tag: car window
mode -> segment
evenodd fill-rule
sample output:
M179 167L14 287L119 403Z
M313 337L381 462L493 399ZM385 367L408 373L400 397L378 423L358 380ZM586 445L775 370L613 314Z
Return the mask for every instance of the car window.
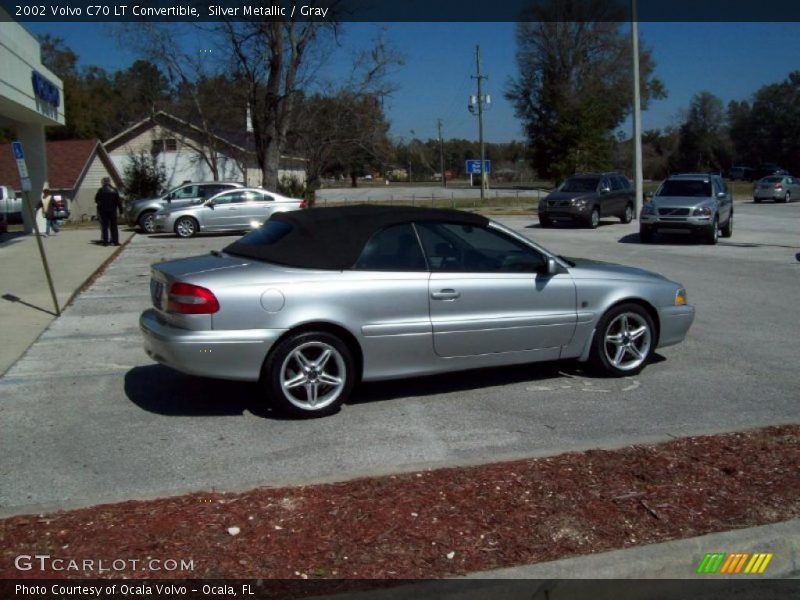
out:
M487 228L457 224L420 223L417 227L431 271L460 272L537 272L543 268L546 263L545 258L537 251L499 232Z
M373 235L365 245L363 250L353 268L357 270L390 271L427 271L427 265L412 225L408 223L388 227Z
M777 183L782 181L782 177L770 176L772 177L765 177L762 182L769 183Z
M693 180L671 179L664 182L656 194L656 196L672 196L695 197L711 197L711 183L707 180Z
M267 202L274 201L274 197L273 197L263 192L254 191L249 193L253 195L247 199L250 201L261 202Z
M190 185L183 187L176 190L172 193L172 198L177 199L185 199L198 197L198 185Z
M620 177L616 176L609 177L611 185L611 191L619 191L625 188L624 184Z
M599 178L585 177L574 177L566 180L559 190L563 192L595 192L598 186Z
M242 203L246 201L246 192L237 190L229 192L220 194L213 199L214 204L225 204Z

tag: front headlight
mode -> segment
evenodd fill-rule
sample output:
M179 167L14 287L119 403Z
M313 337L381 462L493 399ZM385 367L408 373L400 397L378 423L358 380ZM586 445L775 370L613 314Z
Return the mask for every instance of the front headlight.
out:
M682 289L677 290L675 297L675 305L682 306L687 304L687 294L685 288L680 288Z
M586 199L573 199L572 201L572 205L578 207L585 207L587 203Z
M705 206L701 207L695 208L693 212L693 216L711 216L713 212L712 208Z

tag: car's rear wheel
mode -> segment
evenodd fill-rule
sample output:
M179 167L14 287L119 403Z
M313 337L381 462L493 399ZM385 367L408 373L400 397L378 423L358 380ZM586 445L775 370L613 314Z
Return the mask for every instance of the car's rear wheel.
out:
M638 304L622 304L611 309L601 318L592 341L592 350L589 363L600 373L617 377L633 375L641 371L651 357L655 347L656 337L654 323L646 310Z
M627 224L631 222L633 218L633 208L632 204L628 203L625 208L624 214L620 217L622 224Z
M732 237L733 231L733 226L734 214L732 210L727 222L722 228L721 233L721 237L728 238Z
M194 218L186 216L188 217L181 217L176 221L174 229L177 236L183 238L189 238L194 236L199 229L197 221Z
M275 409L287 416L302 418L310 418L330 415L338 411L349 395L355 380L354 360L346 344L337 337L326 332L305 332L288 337L271 352L263 367L262 380L266 386L270 401Z
M717 244L719 235L719 225L718 218L719 217L715 216L712 224L707 230L703 232L703 239L706 244L713 245Z
M600 218L600 213L599 208L595 207L592 210L592 211L586 224L590 228L595 229L599 226Z
M155 232L155 222L154 224L155 211L149 211L140 215L138 219L138 224L141 229L147 234L151 234Z
M653 232L651 228L644 226L640 226L639 237L641 243L645 243L650 244L653 240Z

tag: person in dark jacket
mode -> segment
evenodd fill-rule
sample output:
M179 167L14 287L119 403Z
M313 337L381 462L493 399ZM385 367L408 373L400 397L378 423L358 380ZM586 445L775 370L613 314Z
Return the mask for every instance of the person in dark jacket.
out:
M102 179L102 186L95 195L95 200L101 225L102 242L105 247L109 242L109 229L111 236L111 243L115 246L119 246L119 237L117 219L117 214L122 215L123 211L122 203L118 191L111 186L110 178L106 177Z

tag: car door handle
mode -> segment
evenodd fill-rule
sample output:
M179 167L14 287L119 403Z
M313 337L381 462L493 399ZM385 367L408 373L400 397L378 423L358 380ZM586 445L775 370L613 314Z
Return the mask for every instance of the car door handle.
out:
M437 292L431 292L431 298L439 300L454 300L460 297L460 293L453 289L444 289Z

